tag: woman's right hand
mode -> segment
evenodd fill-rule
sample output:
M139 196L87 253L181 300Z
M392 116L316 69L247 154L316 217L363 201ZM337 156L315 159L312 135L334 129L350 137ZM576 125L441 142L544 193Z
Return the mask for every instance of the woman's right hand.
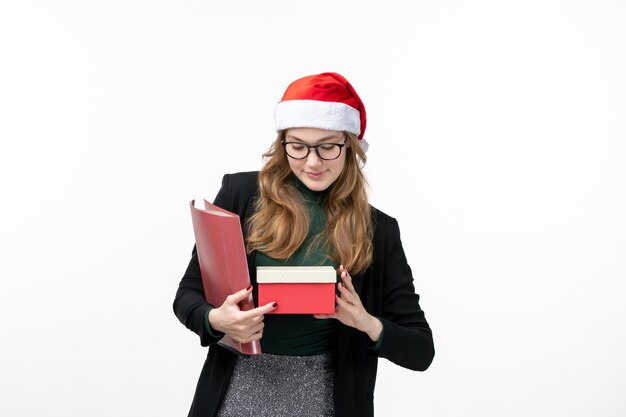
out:
M244 343L252 341L259 340L262 336L264 324L263 321L265 314L273 310L277 307L277 303L271 303L246 311L240 310L238 303L249 297L252 290L252 286L236 293L229 295L220 307L212 309L209 313L208 319L212 328L228 335L238 342Z

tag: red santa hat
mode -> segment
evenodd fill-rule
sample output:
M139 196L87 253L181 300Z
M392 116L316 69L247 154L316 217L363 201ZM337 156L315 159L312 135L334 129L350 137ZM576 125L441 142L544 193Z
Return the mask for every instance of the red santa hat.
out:
M304 77L292 82L287 88L281 100L276 106L274 114L276 132L290 128L305 127L348 132L357 135L362 148L367 151L368 144L363 138L366 126L366 113L363 103L350 83L338 73L329 72Z

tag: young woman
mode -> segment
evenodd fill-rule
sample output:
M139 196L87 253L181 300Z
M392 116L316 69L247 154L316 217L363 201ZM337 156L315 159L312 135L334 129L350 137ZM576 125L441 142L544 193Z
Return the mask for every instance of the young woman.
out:
M221 307L206 304L195 248L174 300L174 312L184 325L199 335L202 346L210 346L189 414L193 417L226 416L373 416L373 398L378 358L382 357L406 368L422 371L428 368L434 356L433 338L413 285L413 278L404 253L396 220L369 205L362 167L366 160L364 136L367 115L360 98L349 82L337 73L323 73L302 78L290 84L275 111L275 125L278 135L265 157L262 171L225 175L214 204L241 216L252 286L229 296ZM329 315L291 315L269 314L278 305L269 303L248 311L240 311L237 303L252 293L256 300L256 267L270 265L333 265L338 271L336 311ZM225 333L242 342L260 339L263 355L238 356L216 344Z

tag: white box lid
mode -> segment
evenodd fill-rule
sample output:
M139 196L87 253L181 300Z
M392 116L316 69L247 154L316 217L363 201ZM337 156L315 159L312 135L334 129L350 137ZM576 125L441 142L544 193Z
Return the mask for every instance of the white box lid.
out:
M335 283L337 280L337 271L331 266L259 266L257 269L257 283Z

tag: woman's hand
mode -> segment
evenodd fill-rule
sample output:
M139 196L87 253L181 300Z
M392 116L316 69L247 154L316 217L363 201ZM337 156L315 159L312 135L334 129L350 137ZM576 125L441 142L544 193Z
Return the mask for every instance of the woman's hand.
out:
M342 264L340 268L341 283L337 284L341 296L336 296L337 307L334 314L317 314L313 316L320 319L327 318L334 318L346 325L357 329L367 334L374 343L379 340L382 330L382 323L375 317L369 314L365 309L362 304L359 296L356 292L352 283L352 279Z
M236 293L229 295L221 306L210 311L208 317L210 325L214 329L230 336L235 340L242 343L258 340L262 337L264 322L263 324L264 315L277 307L277 303L269 303L263 306L258 307L248 311L241 311L238 304L250 296L252 287L249 287Z

